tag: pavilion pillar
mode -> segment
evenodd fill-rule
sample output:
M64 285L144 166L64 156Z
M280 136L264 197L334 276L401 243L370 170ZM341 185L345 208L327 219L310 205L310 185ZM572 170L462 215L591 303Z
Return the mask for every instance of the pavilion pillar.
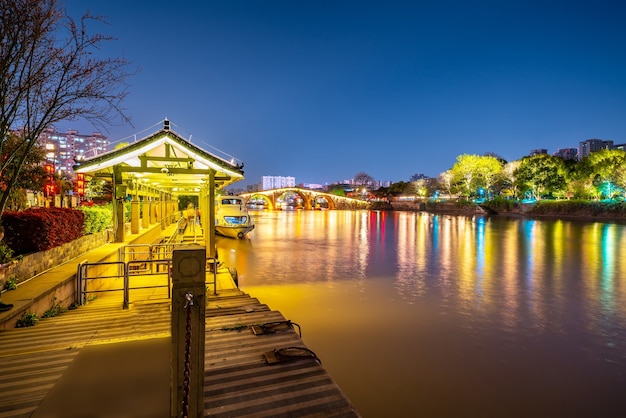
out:
M131 203L131 234L138 234L139 232L139 201L137 195L138 194L134 194Z
M116 226L115 233L115 242L124 242L125 234L124 200L126 196L126 188L122 183L122 176L118 166L115 166L113 176L113 207L114 225Z
M151 195L149 198L148 196L147 208L147 212L146 216L148 217L148 221L150 225L154 224L154 217L153 198Z
M141 202L142 211L142 228L145 229L149 228L149 205L147 196L144 193L144 195Z
M207 206L203 212L202 210L202 215L207 221L204 227L204 232L205 240L208 256L210 258L216 258L216 250L215 227L216 222L215 207L215 170L210 170L208 182L208 198L206 202Z

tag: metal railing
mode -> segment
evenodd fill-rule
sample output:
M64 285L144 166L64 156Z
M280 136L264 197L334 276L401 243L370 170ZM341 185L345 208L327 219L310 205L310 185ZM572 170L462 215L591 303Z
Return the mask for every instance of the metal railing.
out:
M100 262L90 263L86 261L79 263L77 270L77 293L79 305L84 305L90 295L113 292L122 292L123 296L122 307L126 310L130 304L130 290L141 290L167 288L167 298L171 300L172 276L172 258L160 258L150 260L135 260L112 262ZM207 258L205 273L212 273L213 279L213 294L217 295L217 268L219 261L215 258ZM88 286L92 282L99 281L95 287ZM95 274L90 274L90 270L99 272ZM160 281L165 276L166 282ZM122 283L115 283L116 279Z

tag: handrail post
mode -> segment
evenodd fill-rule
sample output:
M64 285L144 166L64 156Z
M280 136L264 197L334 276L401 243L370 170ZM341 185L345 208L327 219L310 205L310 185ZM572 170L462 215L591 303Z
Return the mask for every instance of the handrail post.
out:
M83 271L82 273L84 262L82 262L78 264L77 271L77 281L76 296L78 305L83 305L83 291L82 293Z
M123 309L129 309L129 270L128 265L125 261L123 264L124 270L124 276L123 280L124 284L124 288L123 292L124 296L123 305Z
M202 417L204 413L204 369L205 345L206 271L206 247L194 246L181 249L174 249L172 256L172 284L171 351L170 414L171 418L184 416L193 417Z

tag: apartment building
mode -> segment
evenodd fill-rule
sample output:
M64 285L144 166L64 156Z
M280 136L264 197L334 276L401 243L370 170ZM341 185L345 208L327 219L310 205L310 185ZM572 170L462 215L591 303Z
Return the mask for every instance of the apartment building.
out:
M579 161L591 153L605 149L614 149L613 140L589 139L588 140L579 142L578 157Z
M84 135L75 130L69 130L65 133L59 132L53 127L48 127L39 138L39 141L46 150L46 159L49 164L53 164L55 172L63 176L74 178L73 166L75 163L75 158L87 158L101 154L109 150L109 139L100 132L94 132L89 135Z
M262 180L261 182L262 186L262 190L267 190L280 188L291 187L295 187L295 177L275 176L262 176Z

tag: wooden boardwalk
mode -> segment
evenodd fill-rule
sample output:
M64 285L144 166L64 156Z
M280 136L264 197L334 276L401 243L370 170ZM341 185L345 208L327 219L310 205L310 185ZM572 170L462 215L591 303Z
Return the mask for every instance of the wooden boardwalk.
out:
M170 319L171 301L154 297L148 302L134 303L129 311L121 309L118 299L114 303L102 298L53 318L43 319L32 327L0 331L0 417L96 417L103 416L150 417L169 416ZM281 350L290 347L306 348L295 329L284 325L285 317L237 289L229 289L208 298L206 307L205 398L205 416L220 417L359 417L358 413L317 360L306 350ZM274 364L267 363L275 349L287 355ZM267 332L256 336L251 327L263 324Z

